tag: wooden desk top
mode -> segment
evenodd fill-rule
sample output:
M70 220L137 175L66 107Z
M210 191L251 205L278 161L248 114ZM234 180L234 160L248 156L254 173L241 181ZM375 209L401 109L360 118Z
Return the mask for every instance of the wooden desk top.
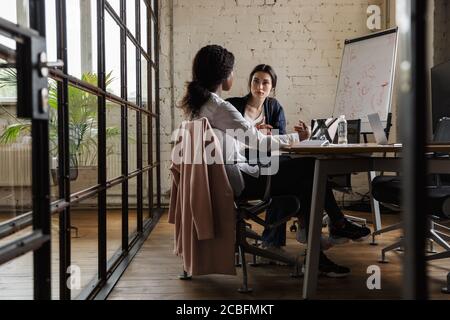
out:
M401 153L402 149L402 145L388 145L366 144L357 144L339 145L317 146L307 146L298 144L294 144L288 147L282 147L281 151L298 154L325 154L323 155L332 154L360 154L383 153ZM450 153L450 145L446 144L438 144L436 145L430 145L426 146L426 152L437 152Z

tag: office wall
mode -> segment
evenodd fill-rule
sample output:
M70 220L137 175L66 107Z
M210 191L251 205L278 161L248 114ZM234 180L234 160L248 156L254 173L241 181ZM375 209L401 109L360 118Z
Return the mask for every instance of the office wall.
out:
M329 0L325 1L296 0L168 0L161 3L161 66L162 186L163 193L169 189L169 176L170 134L174 128L178 126L182 118L181 111L173 107L182 97L185 83L191 75L191 64L196 51L202 46L213 43L224 45L236 55L235 84L231 92L224 96L244 95L247 91L247 77L253 67L260 63L271 64L278 73L279 81L276 96L285 108L289 129L299 118L309 122L313 118L330 116L333 110L335 93L340 67L342 50L345 39L367 34L367 9L370 4L384 5L385 0Z
M438 64L450 60L450 1L446 0L435 0L434 21L434 64Z

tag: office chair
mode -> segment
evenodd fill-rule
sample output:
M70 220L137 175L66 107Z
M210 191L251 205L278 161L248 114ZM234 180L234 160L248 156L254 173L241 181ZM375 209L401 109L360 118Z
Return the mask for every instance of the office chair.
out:
M450 185L446 185L441 183L440 175L432 175L427 190L427 194L430 205L430 210L428 213L428 233L427 238L431 244L435 243L442 247L444 251L440 253L435 253L432 247L429 253L433 253L427 256L427 261L450 258L450 229L442 223L450 223ZM401 206L401 196L402 186L401 177L395 176L379 176L374 179L372 183L372 191L374 198L381 202L393 204L397 206ZM450 118L443 118L439 121L434 138L434 142L450 142ZM388 252L402 247L404 243L403 237L400 240L382 249L381 254L381 263L387 263L386 254ZM372 236L372 243L375 243L375 236L379 235L383 233L399 229L404 226L401 222L374 232ZM450 273L447 278L447 287L441 291L445 293L450 293ZM430 154L429 156L442 158L443 157L448 158L448 154Z
M376 177L372 182L372 194L374 198L380 202L399 207L400 205L400 193L398 190L401 186L401 179L397 176L385 176L381 175ZM433 142L440 143L450 142L450 118L444 117L438 122L435 133L433 138ZM450 186L448 179L449 175L434 174L429 177L429 185L434 186L438 188L446 186ZM384 233L400 229L402 227L402 223L398 223L373 232L372 235L372 245L376 245L375 237ZM430 154L429 156L444 158L448 158L448 154Z
M300 202L298 198L294 196L271 196L271 175L267 176L264 195L259 199L254 199L244 198L241 193L245 186L240 169L233 165L225 165L225 170L231 185L235 188L235 193L234 206L236 214L236 243L235 241L236 252L241 261L236 261L235 266L242 266L242 285L237 291L241 293L249 293L253 291L248 285L248 277L246 257L246 253L252 254L254 263L256 266L256 256L263 257L268 259L282 262L288 265L294 266L294 270L293 277L300 277L300 268L298 259L278 253L267 250L261 247L262 243L262 236L253 230L249 220L268 229L276 228L290 220L294 216L296 216L300 209ZM286 217L274 223L269 224L259 216L272 206L282 202L283 208L287 211ZM191 280L192 276L188 275L184 270L179 280ZM269 166L259 163L260 167ZM250 239L253 243L248 243Z
M269 174L266 178L265 192L261 199L253 199L245 198L241 195L235 196L235 207L237 215L236 224L236 251L239 253L240 261L236 264L242 266L243 279L242 286L238 291L241 293L248 293L252 291L248 286L247 264L245 254L248 253L253 255L253 266L257 266L256 259L257 256L280 262L294 266L294 270L293 277L298 277L300 268L299 263L297 258L284 255L267 250L261 247L262 243L262 236L254 231L248 221L252 221L257 224L267 229L274 229L284 224L292 218L297 215L300 209L300 202L298 198L294 196L271 196L271 182L272 178ZM284 210L287 210L285 218L270 224L259 216L272 206L277 206L281 203ZM235 166L230 171L230 166L227 166L227 173L229 177L242 174ZM260 167L269 166L259 163ZM249 239L254 242L249 244ZM232 170L236 171L234 173L230 172Z

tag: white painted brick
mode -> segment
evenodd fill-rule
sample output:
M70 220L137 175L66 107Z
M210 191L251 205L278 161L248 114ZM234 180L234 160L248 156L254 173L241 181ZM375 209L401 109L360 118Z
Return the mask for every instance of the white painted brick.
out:
M183 118L182 112L179 108L174 109L175 118L171 120L171 99L172 89L177 103L183 98L185 83L190 78L192 60L197 50L204 45L215 43L225 46L236 55L235 84L230 93L223 93L225 97L247 94L248 75L253 67L260 63L271 64L278 73L279 79L277 97L285 108L289 129L300 118L308 122L313 118L330 116L333 110L337 79L339 73L344 40L368 33L365 10L369 4L382 4L383 0L330 0L324 1L294 0L174 0L174 81L175 87L170 89L169 50L169 27L170 15L166 1L161 2L161 88L162 156L163 173L162 189L164 193L170 187L169 180L170 138L171 128L177 127Z

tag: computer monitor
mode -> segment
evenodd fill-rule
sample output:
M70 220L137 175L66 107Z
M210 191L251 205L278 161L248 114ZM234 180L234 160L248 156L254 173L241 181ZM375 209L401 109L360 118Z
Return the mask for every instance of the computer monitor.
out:
M450 91L449 87L450 83L450 61L437 65L431 69L432 95L432 117L433 133L436 129L437 125L439 121L442 117L450 117Z

